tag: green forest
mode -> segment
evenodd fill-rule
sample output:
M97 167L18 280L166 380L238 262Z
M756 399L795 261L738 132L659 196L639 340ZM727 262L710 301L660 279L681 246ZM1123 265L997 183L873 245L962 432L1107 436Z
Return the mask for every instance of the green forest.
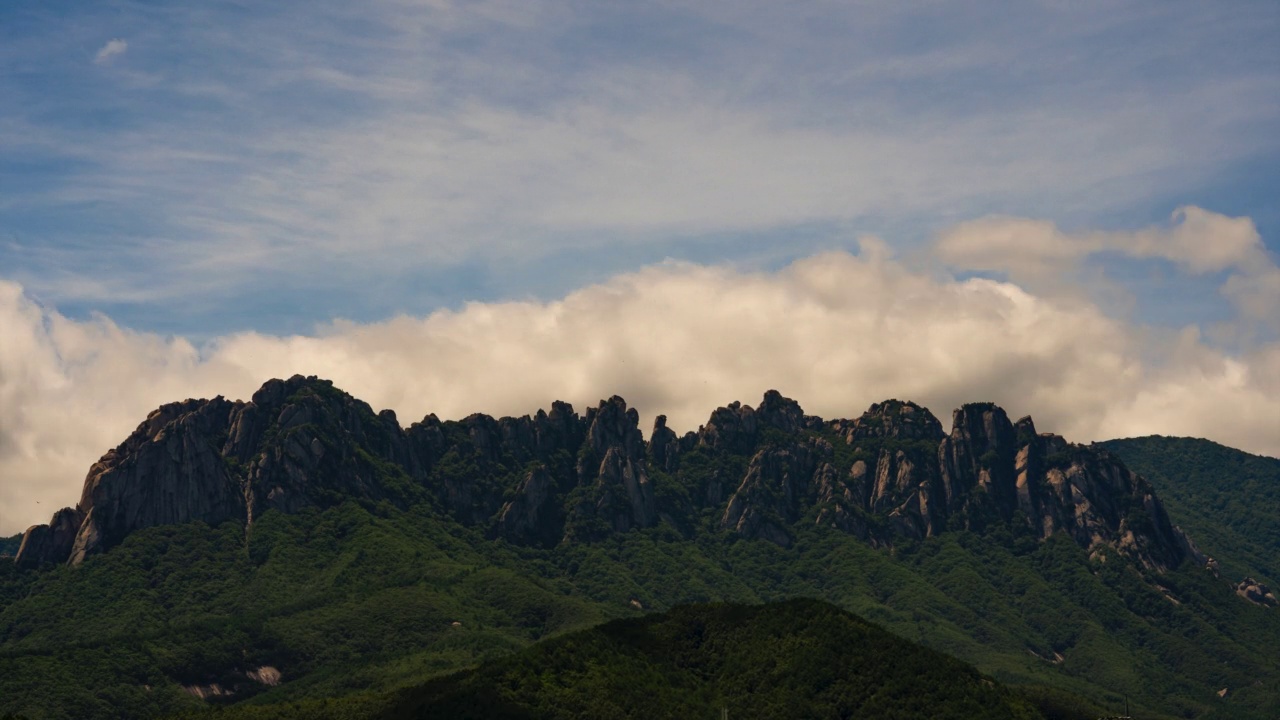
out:
M1147 477L1158 489L1165 504L1203 550L1220 561L1224 576L1236 579L1249 575L1276 586L1280 579L1280 460L1248 454L1202 439L1153 436L1141 438L1109 441L1099 445L1119 454L1128 465Z
M663 527L554 550L537 550L486 540L434 516L347 503L329 510L263 516L246 544L242 526L170 526L137 533L116 550L80 567L36 572L1 564L0 693L4 710L32 718L146 717L187 712L206 706L181 687L218 683L250 706L297 703L395 691L436 676L499 658L559 633L693 602L757 603L803 597L824 599L911 640L971 663L1004 684L1055 689L1113 708L1127 697L1148 717L1275 717L1279 671L1274 654L1260 651L1280 639L1280 620L1274 610L1250 605L1198 567L1147 578L1120 560L1090 559L1069 540L1022 544L1016 538L956 533L890 549L874 549L844 534L813 528L788 550L764 541L709 535L692 542ZM287 682L270 689L245 681L246 669L277 667Z
M877 547L835 529L798 521L790 547L721 530L707 513L547 547L513 544L457 522L427 501L402 506L355 497L289 514L268 510L247 531L243 523L169 525L144 529L81 565L27 569L0 561L0 713L29 719L170 718L407 717L468 698L506 698L512 717L629 717L620 678L632 678L667 707L711 712L732 704L734 717L781 717L779 707L813 707L813 717L848 717L841 708L872 702L868 682L892 694L904 682L930 702L955 703L954 717L972 717L981 703L997 702L1008 717L1082 718L1119 710L1128 699L1139 718L1275 718L1280 708L1280 612L1237 598L1230 582L1245 573L1274 578L1277 462L1213 445L1155 438L1112 445L1168 499L1171 513L1224 568L1221 579L1190 563L1169 571L1148 570L1106 550L1090 554L1063 534L1041 541L1003 524ZM900 654L902 678L841 673L825 686L800 649L816 643L826 669ZM699 617L718 629L721 645L687 646L679 631ZM678 500L688 489L656 471L657 494ZM690 452L687 476L715 472L713 465ZM920 663L956 669L939 675L906 670ZM279 685L252 678L263 667L280 672ZM745 606L812 598L762 611ZM659 614L694 603L733 603ZM797 634L779 636L773 616ZM757 710L733 704L749 696ZM733 683L755 677L749 691Z

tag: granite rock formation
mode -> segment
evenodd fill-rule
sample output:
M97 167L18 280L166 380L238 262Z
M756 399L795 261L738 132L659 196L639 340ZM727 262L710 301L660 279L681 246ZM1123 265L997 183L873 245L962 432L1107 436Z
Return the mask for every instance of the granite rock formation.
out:
M1245 599L1255 604L1273 607L1277 606L1277 598L1268 586L1250 577L1246 577L1239 583L1235 587L1236 594Z
M715 410L699 430L678 436L659 415L647 443L639 428L639 413L616 396L581 414L562 401L532 416L495 418L476 414L458 421L442 421L432 415L403 429L392 411L378 412L323 380L298 376L268 382L247 402L194 399L162 406L89 470L79 504L26 531L16 561L26 566L82 561L143 528L191 521L252 523L265 511L289 512L351 500L407 506L422 503L506 542L542 546L587 541L668 521L686 534L714 529L789 545L799 524L823 525L879 545L961 529L981 531L999 525L1039 539L1063 532L1089 551L1108 547L1150 568L1171 568L1188 559L1203 565L1206 560L1169 518L1149 484L1109 453L1037 431L1030 417L1013 423L1002 409L990 403L968 404L955 411L949 432L925 407L895 400L877 403L856 419L825 420L804 414L798 403L770 390L756 409L736 402Z

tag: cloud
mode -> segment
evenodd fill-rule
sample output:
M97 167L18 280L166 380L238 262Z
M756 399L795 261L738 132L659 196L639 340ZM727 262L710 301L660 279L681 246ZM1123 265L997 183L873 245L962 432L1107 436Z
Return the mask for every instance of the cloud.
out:
M1033 413L1039 428L1079 441L1154 433L1203 436L1250 451L1280 456L1280 344L1231 357L1207 345L1194 329L1169 335L1116 320L1094 305L1038 295L1011 283L978 278L965 280L913 270L894 258L885 243L867 238L858 256L837 251L801 259L775 272L747 272L726 266L668 262L621 275L545 302L476 303L422 317L401 316L368 325L336 320L307 335L235 334L198 347L183 339L130 331L101 316L77 322L32 301L19 285L0 283L0 462L0 532L15 532L77 499L81 480L91 462L126 436L156 405L191 396L248 397L265 378L316 373L375 406L393 408L406 425L431 411L449 419L475 412L524 415L564 398L581 409L617 392L641 410L645 423L664 412L676 429L695 429L715 407L736 399L754 403L770 387L798 399L810 414L855 417L871 403L891 397L922 401L946 422L949 410L966 401L996 400L1013 414Z
M94 64L107 64L117 57L124 54L128 49L128 42L122 39L117 38L109 41L98 51L94 58Z
M1102 232L1066 233L1047 221L1005 217L989 217L960 224L940 234L933 249L937 257L955 269L999 272L1018 283L1038 288L1053 288L1064 278L1073 278L1087 259L1107 252L1142 259L1166 260L1189 274L1228 273L1220 290L1246 321L1280 329L1280 267L1267 249L1253 221L1247 217L1230 217L1194 206L1184 206L1172 213L1170 225L1127 232Z
M1172 227L1150 229L1133 233L1113 233L1105 236L1112 247L1136 257L1153 257L1166 259L1183 266L1191 272L1202 273L1233 269L1245 272L1274 265L1252 220L1247 217L1232 218L1197 207L1188 206L1179 208L1172 214Z
M1267 13L1250 7L1226 15L1194 1L1100 13L1028 4L993 17L943 7L821 5L782 13L765 3L592 5L552 2L309 4L304 12L225 13L195 5L160 14L124 8L131 39L158 62L122 96L116 84L61 95L46 88L80 86L49 77L26 95L0 96L23 114L5 147L30 147L33 126L43 138L36 163L57 176L39 184L23 173L0 216L23 249L40 242L68 249L54 258L34 251L11 258L29 290L62 303L91 292L101 301L129 301L137 287L163 299L193 297L214 305L277 285L260 279L274 271L324 279L324 291L368 297L372 278L409 268L473 264L511 267L581 249L636 251L679 238L687 248L713 248L729 260L751 255L751 235L826 227L914 224L904 236L994 210L1055 217L1108 215L1209 183L1233 165L1276 150L1276 90ZM920 44L918 26L955 28L951 41ZM1170 55L1167 39L1176 33L1185 54ZM107 109L112 123L84 123Z

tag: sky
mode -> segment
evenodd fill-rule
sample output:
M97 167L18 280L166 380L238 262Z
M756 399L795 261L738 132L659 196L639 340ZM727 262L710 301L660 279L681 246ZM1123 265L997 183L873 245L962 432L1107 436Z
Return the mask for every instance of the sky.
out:
M945 421L959 403L991 400L1077 442L1157 433L1203 437L1259 454L1280 456L1280 38L1280 6L1273 1L1023 2L570 2L531 0L212 3L9 1L0 5L0 533L15 533L77 499L87 468L163 402L217 395L246 400L266 378L315 373L409 423L425 415L526 414L564 398L582 409L614 394L681 431L696 429L715 407L776 388L823 417L850 417L891 396L924 403Z

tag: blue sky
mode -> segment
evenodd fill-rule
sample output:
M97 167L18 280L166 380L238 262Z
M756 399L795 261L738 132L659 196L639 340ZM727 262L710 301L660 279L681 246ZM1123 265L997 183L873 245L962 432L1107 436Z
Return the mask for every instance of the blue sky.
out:
M306 332L335 316L366 321L480 300L552 296L668 257L769 268L826 248L853 248L859 235L873 232L903 251L921 247L950 224L995 213L1051 220L1066 229L1135 229L1163 222L1183 204L1252 219L1273 252L1280 241L1280 8L1274 3L806 3L795 7L766 3L375 2L371 3L71 3L19 1L0 7L0 244L0 277L21 283L31 296L76 318L97 310L130 327L201 338L233 331ZM1152 321L1174 324L1157 283L1134 281L1138 306ZM1220 301L1211 290L1190 313L1213 316Z
M818 415L849 417L890 396L919 401L943 417L961 402L991 400L1077 442L1154 433L1208 437L1252 452L1280 455L1280 3L1194 0L991 2L579 2L531 0L220 3L8 1L0 6L0 531L17 531L77 497L85 469L159 404L187 397L247 398L268 377L316 373L402 419L532 412L558 398L583 406L620 393L648 420L664 412L677 430L695 429L715 406L778 388Z

